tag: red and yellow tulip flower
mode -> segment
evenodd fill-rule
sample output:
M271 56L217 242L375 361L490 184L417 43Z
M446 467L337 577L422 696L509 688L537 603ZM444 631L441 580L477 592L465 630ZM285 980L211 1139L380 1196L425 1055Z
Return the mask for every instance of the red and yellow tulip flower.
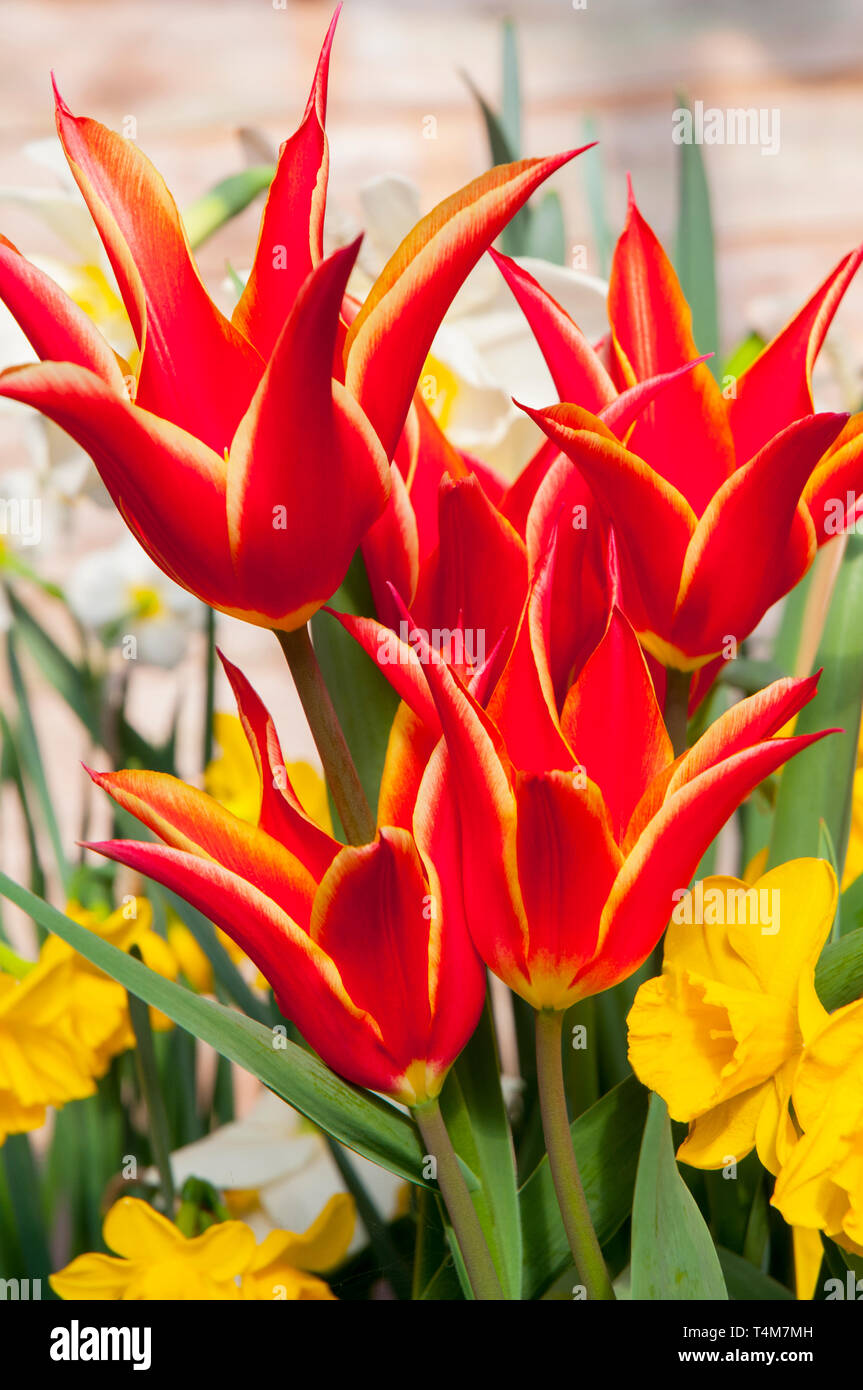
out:
M243 949L274 988L279 1007L332 1069L353 1082L415 1106L437 1096L448 1069L477 1025L485 994L485 974L465 926L459 877L441 879L437 867L452 836L452 821L432 784L415 807L416 839L406 828L382 827L371 844L343 847L305 814L290 783L271 718L241 673L225 661L260 779L260 811L255 826L239 819L210 797L168 775L146 772L91 773L95 782L159 836L163 844L112 841L88 846L166 885L192 903Z
M216 308L199 277L177 207L159 175L135 145L93 120L75 117L57 95L57 128L70 165L107 251L139 347L138 370L119 360L82 311L5 239L0 242L0 293L42 361L0 375L0 396L31 404L61 426L89 453L131 531L166 574L216 608L256 624L289 631L301 627L339 586L354 552L386 507L392 484L390 465L432 337L458 288L484 251L539 183L575 153L498 167L452 196L421 221L388 263L358 314L344 290L358 245L323 259L322 232L328 161L325 121L328 66L335 21L327 34L304 116L296 133L283 146L265 209L253 269L231 321Z
M401 693L428 727L436 716L443 735L422 781L440 781L456 804L460 828L459 852L468 925L479 953L494 972L537 1009L561 1010L630 976L646 958L663 933L678 891L686 888L705 850L733 811L761 780L820 735L792 738L776 737L778 731L815 693L817 680L780 680L719 718L692 749L675 760L643 653L628 620L615 608L601 641L582 668L558 712L543 639L544 601L549 567L534 585L511 658L485 710L420 635L415 663L401 674ZM456 863L441 865L446 875L459 873Z
M797 583L830 533L828 503L863 482L860 424L840 414L813 415L810 370L836 309L863 256L863 247L844 258L793 320L724 393L704 364L680 375L640 413L625 439L601 419L623 389L692 363L696 356L690 312L668 258L631 198L626 225L616 248L609 289L610 344L604 356L593 350L568 316L532 279L503 257L496 260L531 323L563 404L528 412L556 447L572 461L615 531L623 605L646 649L666 665L693 671L748 635L769 606Z

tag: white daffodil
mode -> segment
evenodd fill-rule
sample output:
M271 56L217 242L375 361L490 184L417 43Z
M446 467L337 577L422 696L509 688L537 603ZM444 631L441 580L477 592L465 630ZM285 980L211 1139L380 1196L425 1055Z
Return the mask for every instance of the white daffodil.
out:
M185 654L190 627L201 622L202 605L196 598L170 580L150 559L130 534L124 534L116 544L89 552L73 568L65 586L66 599L71 610L85 626L108 640L117 641L134 638L136 658L146 664L172 668Z
M532 333L501 274L488 257L483 257L458 293L433 342L420 389L452 443L513 479L544 440L536 425L511 403L513 396L525 404L541 408L558 400L552 380ZM349 289L363 299L382 266L421 216L419 191L411 181L397 176L383 176L364 185L359 192L365 235ZM606 282L582 272L533 258L517 258L519 263L561 304L592 342L607 333ZM327 239L334 245L352 240L358 229L331 204L327 227Z
M89 211L72 176L58 139L45 139L25 145L23 153L52 175L52 183L40 187L0 186L0 206L25 210L53 233L60 247L56 255L28 254L28 259L53 279L88 316L123 359L134 362L137 352L132 328L118 292L114 275ZM16 403L3 400L0 409L4 456L13 448L27 456L28 492L43 499L43 510L55 513L52 534L61 523L56 514L82 493L107 506L113 505L88 457L58 426ZM6 307L0 304L0 370L36 360L35 353ZM0 493L6 486L5 473L0 481Z
M188 1177L200 1177L225 1193L230 1206L254 1230L259 1240L272 1229L305 1230L333 1194L347 1190L323 1134L272 1093L265 1090L245 1119L225 1125L209 1135L172 1153L171 1162L175 1185L180 1188ZM353 1153L349 1158L384 1221L396 1216L405 1184L386 1170ZM352 1251L366 1243L366 1236L360 1227L351 1244Z

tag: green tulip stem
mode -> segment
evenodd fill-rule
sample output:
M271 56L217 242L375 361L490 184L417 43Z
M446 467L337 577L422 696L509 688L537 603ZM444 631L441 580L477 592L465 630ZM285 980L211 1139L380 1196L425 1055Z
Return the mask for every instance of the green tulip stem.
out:
M322 762L327 782L349 843L357 845L371 842L375 838L376 824L317 660L307 625L292 632L276 631Z
M666 688L664 708L664 719L667 732L672 743L675 759L687 750L687 741L688 709L692 679L692 673L669 667L666 670Z
M564 1010L543 1009L536 1012L536 1042L537 1078L544 1136L551 1174L563 1222L576 1268L589 1300L615 1300L615 1294L592 1222L575 1156L567 1111L562 1060L562 1034Z
M438 1101L435 1099L415 1108L413 1113L429 1157L435 1160L438 1186L447 1209L475 1298L479 1301L499 1301L504 1299L504 1294L463 1173L446 1127Z

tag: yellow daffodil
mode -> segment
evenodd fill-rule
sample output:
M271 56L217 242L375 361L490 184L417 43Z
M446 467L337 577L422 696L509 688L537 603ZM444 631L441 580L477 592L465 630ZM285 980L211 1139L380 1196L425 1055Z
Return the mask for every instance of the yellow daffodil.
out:
M807 1047L795 1077L792 1092L793 1110L803 1133L779 1173L772 1201L788 1222L814 1232L823 1231L844 1248L863 1257L863 999L838 1010L828 1018Z
M72 970L67 1004L73 1028L82 1045L92 1050L96 1060L97 1076L104 1074L112 1057L135 1046L125 989L59 938L51 936L42 945L40 960L47 963L68 961ZM145 965L165 978L176 979L179 972L178 962L168 943L152 928L152 908L145 898L131 898L107 917L86 909L74 902L67 904L67 916L119 949L126 951L137 945ZM159 1011L150 1008L151 1025L161 1032L173 1027L172 1021Z
M353 1238L356 1216L353 1198L345 1194L336 1194L330 1198L323 1210L304 1233L298 1234L277 1230L268 1234L257 1248L249 1269L242 1279L241 1291L242 1299L302 1301L323 1301L335 1298L328 1286L318 1275L337 1267L344 1259Z
M798 1137L787 1104L804 1043L819 1030L827 1016L814 991L814 968L833 921L837 897L836 875L824 860L800 859L771 870L750 887L736 879L720 877L708 879L678 903L667 933L662 975L641 985L629 1016L629 1057L637 1076L665 1099L673 1119L690 1122L690 1132L677 1157L697 1167L718 1168L743 1157L755 1146L764 1165L775 1174Z
M344 1256L351 1238L355 1216L352 1198L337 1195L304 1235L276 1231L258 1247L253 1231L240 1220L213 1224L201 1235L187 1237L170 1220L139 1199L124 1196L109 1210L103 1225L104 1242L116 1255L90 1253L80 1256L50 1278L51 1287L61 1298L75 1300L230 1300L246 1299L328 1300L334 1297L326 1284L311 1271L334 1267Z
M73 971L70 961L40 961L23 972L0 972L0 1144L8 1134L37 1129L45 1122L47 1109L95 1093L96 1055L81 1043L68 1003L73 986ZM97 1050L100 1042L98 1027L90 1034ZM115 1023L110 1016L101 1026L110 1031Z

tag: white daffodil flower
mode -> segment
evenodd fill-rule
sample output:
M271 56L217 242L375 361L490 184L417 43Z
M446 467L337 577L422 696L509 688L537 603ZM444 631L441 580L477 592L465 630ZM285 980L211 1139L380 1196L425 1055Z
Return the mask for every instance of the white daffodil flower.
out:
M170 1157L174 1181L179 1189L189 1176L203 1179L227 1194L260 1239L272 1229L305 1230L333 1194L347 1190L322 1133L272 1093L265 1090L246 1118L223 1126L213 1133L174 1152ZM384 1221L396 1216L404 1181L353 1152L349 1158ZM360 1223L350 1248L352 1252L366 1244L367 1237Z
M150 559L130 534L124 534L116 544L88 552L73 568L64 588L69 608L87 628L116 640L135 639L135 657L145 664L172 668L185 654L190 628L201 623L202 605L195 597L171 581Z

